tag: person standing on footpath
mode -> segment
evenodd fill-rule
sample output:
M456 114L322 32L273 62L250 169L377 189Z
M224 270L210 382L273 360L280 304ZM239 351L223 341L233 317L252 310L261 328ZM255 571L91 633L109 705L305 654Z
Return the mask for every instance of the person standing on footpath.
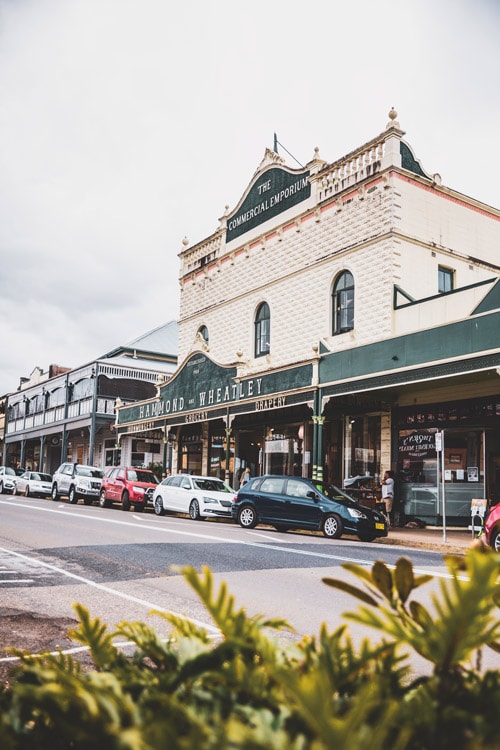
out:
M248 467L247 466L241 476L240 483L240 488L244 486L250 479L251 477L250 468Z
M382 501L385 505L386 510L386 514L390 524L394 525L393 509L394 499L394 488L395 490L394 474L390 469L384 473L384 476L381 485L381 497Z

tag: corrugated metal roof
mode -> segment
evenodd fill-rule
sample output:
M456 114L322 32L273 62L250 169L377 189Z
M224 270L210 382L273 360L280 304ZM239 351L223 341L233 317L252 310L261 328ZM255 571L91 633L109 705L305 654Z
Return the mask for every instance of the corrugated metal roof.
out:
M178 352L178 326L177 321L173 320L148 332L129 342L125 347L148 352L156 352L171 355L176 357Z

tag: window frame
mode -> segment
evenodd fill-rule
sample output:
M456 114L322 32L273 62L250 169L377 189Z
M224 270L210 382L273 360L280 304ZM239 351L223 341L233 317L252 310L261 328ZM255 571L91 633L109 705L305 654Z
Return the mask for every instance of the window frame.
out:
M355 303L355 284L353 275L349 270L345 270L338 274L334 282L331 295L332 305L332 335L337 335L348 332L354 329ZM350 285L345 283L351 281Z
M257 309L254 322L254 355L256 358L268 355L270 352L270 321L271 317L269 304L266 302L261 302Z
M438 265L438 294L445 294L450 292L454 290L455 286L455 273L454 269L444 266ZM445 288L448 286L447 282L449 282L449 288ZM445 283L441 284L443 280Z

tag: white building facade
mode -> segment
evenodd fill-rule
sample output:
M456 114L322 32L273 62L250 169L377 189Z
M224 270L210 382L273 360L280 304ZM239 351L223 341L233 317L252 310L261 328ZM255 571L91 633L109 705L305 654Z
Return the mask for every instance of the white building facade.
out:
M321 160L318 150L304 169L291 169L277 153L268 149L237 206L226 210L214 235L180 252L179 368L170 382L160 388L158 398L118 410L118 434L163 427L173 448L174 469L225 476L237 487L239 473L249 464L252 474L272 472L308 476L342 485L350 476L365 475L374 483L386 468L396 471L399 500L407 514L440 521L447 497L451 516L465 520L472 496L500 499L500 344L500 212L442 185L440 175L426 173L406 142L392 109L385 131L365 145L331 164ZM441 475L435 437L438 431L444 439Z

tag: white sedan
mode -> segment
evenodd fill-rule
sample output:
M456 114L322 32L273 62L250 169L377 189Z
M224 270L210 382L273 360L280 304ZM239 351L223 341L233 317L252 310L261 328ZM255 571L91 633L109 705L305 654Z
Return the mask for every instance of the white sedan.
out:
M27 497L33 496L46 497L51 496L52 484L52 476L49 474L31 471L26 471L20 476L16 478L16 485L15 494L23 494Z
M231 508L235 492L219 478L180 474L168 477L157 486L152 497L152 504L157 515L163 515L167 511L189 514L190 518L194 520L201 520L208 517L220 517L231 518Z

